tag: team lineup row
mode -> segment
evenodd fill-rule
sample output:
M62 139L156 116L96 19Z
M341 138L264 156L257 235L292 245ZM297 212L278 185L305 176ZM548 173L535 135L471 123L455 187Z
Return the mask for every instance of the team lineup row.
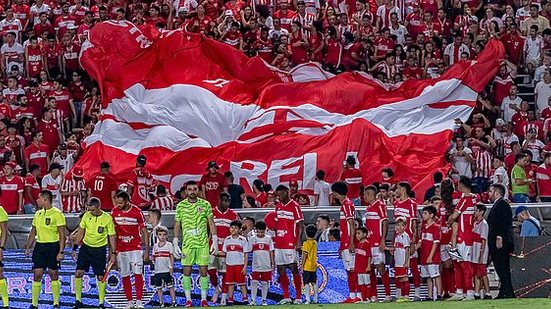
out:
M306 242L300 241L304 228L302 212L299 205L289 197L289 189L282 185L275 189L278 200L275 210L256 224L254 233L240 236L241 224L237 215L229 208L230 196L221 192L218 206L213 208L209 202L198 197L199 188L196 182L190 181L184 186L187 198L178 204L176 211L173 242L168 242L168 228L159 225L155 227L152 234L155 239L150 260L150 238L142 211L130 203L130 196L122 190L116 194L116 206L111 214L101 210L99 198L91 198L77 230L72 235L74 256L77 260L75 279L75 308L82 307L82 276L92 268L97 280L100 308L104 308L105 288L104 278L113 267L119 270L129 307L143 308L143 264L153 262L154 270L153 284L158 290L161 303L163 287L169 288L173 306L176 306L173 280L174 258L181 258L183 269L183 286L186 298L186 308L191 306L191 270L193 265L199 266L201 295L201 306L208 306L207 293L210 282L215 289L213 301L222 293L221 305L232 303L235 284L241 288L244 302L248 302L245 280L250 255L252 255L252 277L251 302L255 304L258 287L262 286L262 304L265 304L271 274L275 265L283 293L282 304L302 302L302 287L304 282L306 302L310 304L311 284L314 294L313 303L318 301L316 270L317 259L316 226L306 226ZM423 222L419 230L417 204L410 198L411 186L404 182L398 184L395 211L396 233L391 246L387 246L388 219L385 205L377 197L378 189L373 186L366 187L363 194L367 204L363 227L355 223L355 206L347 196L348 186L343 182L333 183L331 190L340 203L340 254L347 272L350 297L344 302L377 301L376 271L382 279L386 301L391 301L389 275L385 268L385 250L393 254L397 302L409 301L409 286L408 269L411 270L415 292L414 300L419 299L420 277L427 278L430 300L439 300L455 291L451 300L468 300L488 297L489 289L486 268L488 261L488 225L484 219L485 208L470 191L470 179L463 177L457 187L457 200L447 207L447 198L434 197L432 205L423 208ZM52 193L46 190L41 192L38 201L40 208L34 217L25 252L28 257L32 254L34 279L32 285L32 308L37 308L43 274L47 269L51 280L54 308L59 308L60 286L58 271L65 247L66 229L65 218L60 210L52 206ZM3 276L3 265L0 265L0 292L5 308L9 307L6 281ZM1 237L0 250L5 245L7 214L2 209L0 216ZM493 200L502 200L504 188L496 184L491 191ZM293 302L290 296L287 269L291 271L296 293ZM451 268L452 284L455 270L456 289L448 287ZM302 252L302 277L299 271L298 252ZM131 276L134 276L135 300L132 291ZM502 285L510 281L500 275ZM219 285L218 275L223 277Z

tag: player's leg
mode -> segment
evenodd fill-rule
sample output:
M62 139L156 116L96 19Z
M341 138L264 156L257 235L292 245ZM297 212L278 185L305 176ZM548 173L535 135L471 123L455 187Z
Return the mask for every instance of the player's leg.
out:
M4 276L4 266L3 261L0 261L0 295L2 300L3 306L3 307L8 308L9 308L9 298L7 282Z
M54 308L59 307L59 304L61 292L61 284L59 280L59 274L60 262L57 261L57 256L59 252L59 243L54 244L48 244L47 248L46 261L46 267L48 268L53 299Z
M159 301L159 305L160 307L164 307L164 299L163 288L161 287L157 287L156 290L157 290L157 294Z
M345 270L347 274L347 280L349 291L349 297L343 303L351 303L359 301L356 296L357 288L357 279L356 274L353 270L354 266L354 257L348 249L346 249L341 251L342 260Z
M119 252L117 255L117 265L119 268L119 273L122 279L122 284L126 299L128 303L126 307L130 308L134 306L133 300L131 280L130 278L131 272L131 263L129 257L129 252Z
M192 266L195 260L195 251L189 248L184 247L182 250L182 256L184 257L181 262L183 266L183 278L182 280L184 292L186 299L186 306L191 306L191 288L192 282L191 278Z
M419 301L420 299L420 290L421 278L418 264L418 260L417 253L415 253L410 259L410 268L412 276L413 286L414 284L415 292L414 301Z
M199 267L200 275L200 279L201 301L201 306L208 306L207 299L207 295L209 284L209 280L207 266L208 268L210 252L208 247L207 247L197 249L196 258L196 263Z
M93 272L96 277L96 282L98 293L98 302L100 307L104 306L104 302L106 291L106 282L104 282L104 276L106 271L107 265L107 256L106 258L107 246L97 248L88 248L92 254L90 260ZM84 270L88 271L89 267Z
M136 308L143 308L142 300L143 296L144 285L143 272L143 256L141 250L137 250L128 252L129 260L130 260L131 274L133 274L136 293L136 300L135 304Z
M227 287L228 287L226 283L226 267L225 258L223 257L219 257L217 258L218 262L218 273L222 280L222 283L220 287L222 295L222 297L227 298Z
M256 305L256 299L257 297L260 280L260 273L258 272L252 272L251 277L251 296L250 303L254 305L255 303Z
M484 294L480 294L483 299L492 299L492 297L490 291L490 287L489 280L488 276L486 272L486 265L482 265L483 268L484 266L485 273L482 277L481 280L483 284L483 290Z
M299 271L298 266L295 259L295 263L289 264L289 268L291 271L293 277L293 281L295 289L296 294L295 301L296 303L300 303L302 300L302 279Z
M93 258L86 245L82 245L79 251L78 257L77 257L74 283L75 297L75 304L74 308L82 308L82 300L83 278L84 274L88 271L91 265L91 258Z
M210 281L210 283L215 290L213 295L211 299L211 302L216 303L221 292L221 288L219 283L218 270L218 257L211 255L209 258L208 273Z
M429 265L429 273L431 278L434 282L434 284L436 288L436 299L439 300L441 299L442 289L442 284L441 277L439 269L439 265L435 264L431 265Z
M262 304L264 305L267 301L267 297L269 288L270 280L262 280L261 283L261 294ZM271 276L271 273L270 274Z
M287 262L285 256L285 249L281 249L275 248L275 262L277 269L278 277L278 281L283 292L283 298L280 302L280 304L288 304L291 302L289 288L289 279L286 272L287 266Z
M372 268L377 271L381 277L382 283L384 287L385 295L385 300L391 300L390 277L388 272L385 266L385 255L384 251L381 251L379 247L371 247L372 259L372 264L377 267ZM371 275L370 280L374 279ZM377 292L375 286L375 293ZM367 296L363 294L364 298ZM374 274L374 271L370 272ZM376 275L374 278L376 279Z

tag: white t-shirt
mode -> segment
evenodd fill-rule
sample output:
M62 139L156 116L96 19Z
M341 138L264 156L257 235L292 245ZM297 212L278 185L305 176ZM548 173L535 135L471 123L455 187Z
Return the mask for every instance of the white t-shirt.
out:
M265 237L261 238L254 236L249 239L249 244L252 251L252 271L257 272L267 272L272 270L271 263L270 252L274 252L274 244L272 238L266 235Z
M479 235L481 239L487 240L484 247L484 252L482 256L482 264L486 264L488 261L488 255L489 251L488 244L488 239L489 227L487 222L483 219L482 221L474 223L473 232ZM473 245L473 250L472 254L471 261L478 264L481 255L480 252L482 248L482 243L474 240Z
M71 169L74 164L74 154L67 155L67 156L64 160L56 151L52 160L52 163L58 163L63 166L63 172L66 173Z
M548 107L548 99L551 95L551 83L547 84L542 80L536 84L534 91L537 95L536 106L537 106L537 110L541 112L543 110Z
M518 107L519 107L523 100L519 97L518 96L514 99L512 99L508 96L506 96L503 100L501 105L501 109L503 112L503 119L507 122L512 122L512 118L516 111L509 106L510 104L514 104Z
M313 206L330 206L329 197L331 189L329 184L325 181L321 180L322 181L316 181L314 185L314 193L315 195L319 195L318 204Z
M455 156L452 160L452 164L455 169L459 172L460 176L466 176L470 178L472 177L472 173L471 164L466 157L467 156ZM454 155L458 152L461 151L454 147L449 152L450 155ZM464 147L463 150L466 154L468 154L472 155L472 150L467 147Z
M405 42L405 37L408 33L407 29L405 26L398 24L398 28L396 29L394 29L392 25L389 27L390 31L390 34L395 35L396 35L397 39L397 44L399 44L403 45Z
M159 246L159 243L155 243L153 247L153 253L152 251L154 262L154 267L155 273L168 273L172 267L171 258L174 253L174 249L172 243L166 241L162 247Z
M534 38L528 36L525 41L524 47L524 51L527 52L526 56L526 60L528 61L532 61L539 62L541 58L541 49L543 48L544 44L543 40L541 36L538 35Z
M242 236L238 236L234 239L232 236L228 236L224 241L222 251L226 253L226 264L230 266L240 265L244 265L244 258L245 260L244 254L251 251L249 247L249 243L246 238Z
M58 209L62 209L61 206L61 198L60 189L63 178L61 174L56 178L55 179L50 175L52 174L47 174L42 180L41 187L45 190L47 190L51 192L53 196L53 200L52 205Z
M509 186L509 177L506 169L502 166L495 170L491 178L492 184L501 184L506 188L510 187ZM509 197L508 196L508 192L505 193L505 198Z
M545 144L541 141L537 139L532 142L525 140L523 143L523 147L530 151L532 154L534 163L535 162L541 162L541 158L540 154L541 150L545 147Z

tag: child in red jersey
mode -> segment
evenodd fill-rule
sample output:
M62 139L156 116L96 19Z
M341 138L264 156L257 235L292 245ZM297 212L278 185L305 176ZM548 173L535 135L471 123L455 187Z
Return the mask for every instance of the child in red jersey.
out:
M362 226L356 229L356 234L357 244L355 250L354 270L358 279L359 291L356 296L363 301L369 302L369 297L368 292L370 288L371 280L370 282L371 264L371 245L367 238L368 232L366 228Z
M439 270L441 260L440 251L440 225L435 222L435 218L437 214L437 210L434 206L430 205L423 208L423 220L424 222L421 229L421 240L419 241L420 249L421 278L427 278L428 294L429 300L434 300L433 287L436 286L437 294L437 299L440 300L442 292L442 283Z

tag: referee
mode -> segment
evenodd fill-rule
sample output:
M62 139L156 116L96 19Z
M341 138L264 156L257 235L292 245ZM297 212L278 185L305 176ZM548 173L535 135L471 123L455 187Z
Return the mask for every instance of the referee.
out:
M27 240L25 255L29 258L31 248L36 241L36 245L32 253L33 271L34 276L32 286L32 304L31 309L38 309L38 302L42 287L42 278L45 270L48 269L51 282L51 288L53 296L53 308L60 308L59 304L61 288L58 276L58 271L60 267L60 263L64 257L64 253L66 229L66 220L61 210L52 206L53 196L51 192L47 190L41 191L37 202L40 209L35 214L32 223L32 227Z
M75 297L76 299L74 308L83 308L82 300L83 278L85 272L88 272L91 266L96 278L99 300L99 308L105 308L104 301L106 290L106 284L103 279L106 269L106 251L108 243L109 245L109 255L110 263L114 264L116 261L116 238L113 220L111 215L101 210L100 200L93 196L88 203L86 212L81 219L80 223L75 236L75 244L73 247L73 256L75 256L78 248L78 244L83 243L79 250L75 275Z
M4 279L4 274L3 253L5 249L5 245L7 240L7 231L8 215L4 208L0 205L0 293L3 304L3 308L9 308L9 300L7 284L5 277Z

